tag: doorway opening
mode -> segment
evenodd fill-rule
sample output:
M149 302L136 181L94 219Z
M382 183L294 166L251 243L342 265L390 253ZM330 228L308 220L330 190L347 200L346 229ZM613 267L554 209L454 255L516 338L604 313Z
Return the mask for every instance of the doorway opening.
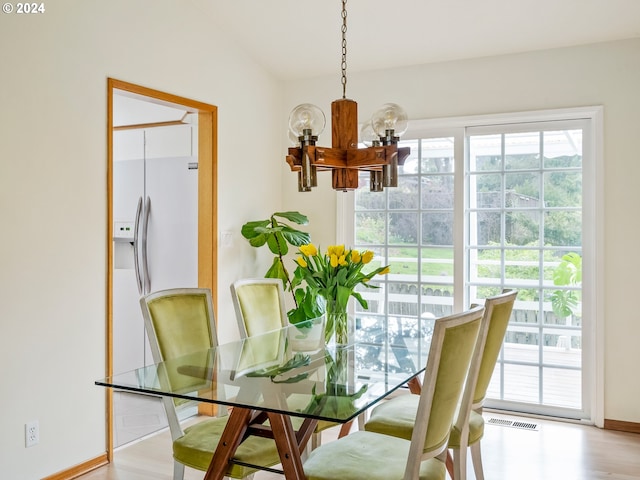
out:
M147 344L139 303L139 298L153 291L176 287L198 287L210 289L216 306L217 211L216 196L217 107L204 103L113 79L108 79L108 210L107 375L135 369L153 362ZM151 419L147 413L133 410L130 416L116 419L114 410L121 413L126 404L114 405L120 399L128 399L127 395L109 390L107 399L108 457L112 461L113 448L164 426L162 409ZM115 430L117 422L124 428L121 433ZM200 412L212 414L204 407L199 407Z

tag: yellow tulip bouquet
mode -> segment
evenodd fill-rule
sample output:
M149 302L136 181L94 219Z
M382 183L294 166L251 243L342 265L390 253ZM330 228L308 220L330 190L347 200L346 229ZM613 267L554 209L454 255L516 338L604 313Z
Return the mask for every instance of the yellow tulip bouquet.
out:
M295 260L297 264L292 283L292 289L306 281L307 291L298 289L295 293L302 306L306 304L314 308L317 306L317 297L322 297L325 301L326 307L325 339L328 343L335 333L336 344L344 344L348 343L347 305L350 297L354 297L364 309L368 308L367 301L355 289L359 284L369 288L380 288L369 284L370 280L377 275L383 275L389 273L389 266L379 267L367 273L363 272L363 267L371 262L375 254L369 250L360 251L353 249L345 249L344 245L336 245L328 247L327 252L322 255L312 243L299 246L299 255Z

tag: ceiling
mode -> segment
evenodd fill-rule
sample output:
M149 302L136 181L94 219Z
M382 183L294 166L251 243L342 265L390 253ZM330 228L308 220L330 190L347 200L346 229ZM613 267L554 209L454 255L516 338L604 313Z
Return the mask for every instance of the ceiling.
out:
M347 72L363 71L562 47L640 37L640 0L348 0L347 5ZM341 47L341 0L204 0L213 20L235 43L239 44L252 56L280 78L288 80L335 74L340 77Z

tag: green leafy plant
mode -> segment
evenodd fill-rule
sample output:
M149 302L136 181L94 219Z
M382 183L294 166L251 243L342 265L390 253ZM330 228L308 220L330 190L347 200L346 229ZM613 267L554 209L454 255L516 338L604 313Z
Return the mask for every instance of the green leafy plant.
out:
M554 286L569 286L580 285L582 281L582 257L574 251L563 256L561 262L555 269L553 273ZM579 292L571 290L555 290L551 296L552 308L556 316L563 318L572 315L577 311L580 301Z
M310 243L310 234L298 229L289 224L302 225L308 225L308 217L296 211L275 212L268 219L248 222L242 226L241 233L249 242L252 246L258 248L266 245L274 255L272 264L265 274L265 278L278 278L282 280L284 289L292 292L295 307L287 313L290 323L297 324L321 316L324 312L324 301L308 288L304 289L294 287L284 262L284 256L288 253L290 245L296 247ZM286 223L282 219L291 222Z
M285 290L290 289L291 284L288 271L285 266L284 257L289 252L289 245L297 247L309 243L310 239L309 233L297 229L279 219L283 219L298 225L308 225L308 217L296 211L275 212L268 219L248 222L243 225L241 231L242 236L246 238L252 246L258 248L266 245L274 255L272 264L265 274L265 278L278 278L282 280Z

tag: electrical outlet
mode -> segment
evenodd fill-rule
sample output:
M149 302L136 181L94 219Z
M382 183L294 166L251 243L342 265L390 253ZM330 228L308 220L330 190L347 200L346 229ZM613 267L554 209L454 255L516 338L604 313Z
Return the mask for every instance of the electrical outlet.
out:
M35 445L39 443L39 424L37 420L25 424L25 447L30 447Z

